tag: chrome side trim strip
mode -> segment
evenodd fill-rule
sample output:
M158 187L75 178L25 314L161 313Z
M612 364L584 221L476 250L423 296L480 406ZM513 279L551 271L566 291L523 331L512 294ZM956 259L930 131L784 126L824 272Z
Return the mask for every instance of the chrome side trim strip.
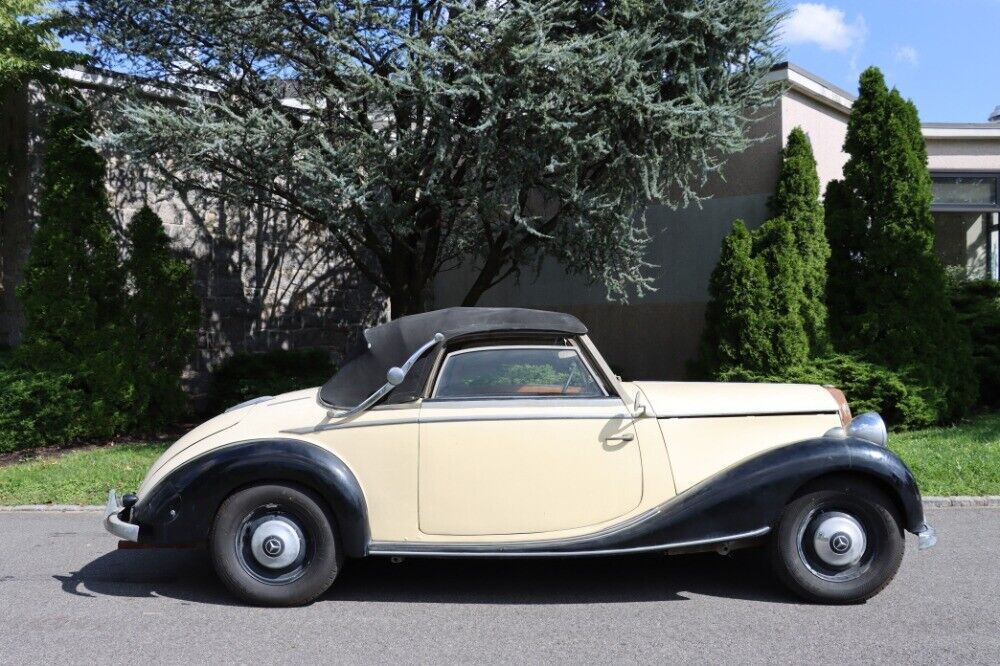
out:
M525 547L525 542L487 544L456 544L454 548L442 548L438 550L426 550L412 547L413 543L387 542L372 542L369 546L369 554L383 556L442 557L486 557L490 558L571 557L604 556L669 550L751 539L764 536L772 530L769 526L747 532L705 539L627 548L596 550L564 551L504 551L503 547ZM494 546L498 550L461 550L472 547Z
M536 407L543 406L550 409L564 407L601 407L611 409L621 409L625 403L619 397L579 397L556 395L550 396L530 396L488 397L436 398L428 399L423 402L423 409L428 410L453 409L463 407L484 409L489 408L499 408Z
M631 415L621 412L610 414L606 412L577 414L527 415L522 414L500 415L436 416L417 418L374 420L361 422L333 423L281 430L282 433L299 434L305 434L343 429L421 423L444 423L477 421L486 422L509 421L566 420L591 420L632 419Z
M806 416L819 415L838 414L838 410L808 410L804 411L772 412L730 413L682 414L674 414L662 415L658 413L654 416L659 419L693 419L726 418L761 417Z

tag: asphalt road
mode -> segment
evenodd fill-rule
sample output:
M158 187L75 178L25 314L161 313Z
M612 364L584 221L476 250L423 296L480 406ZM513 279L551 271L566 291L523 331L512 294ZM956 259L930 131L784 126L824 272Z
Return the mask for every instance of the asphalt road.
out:
M215 578L206 555L199 551L117 551L115 540L102 531L97 513L0 513L0 664L152 663L242 663L267 666L295 661L301 663L411 662L736 663L1000 663L1000 509L932 509L927 516L941 536L937 548L920 553L912 536L900 574L885 592L863 606L835 607L805 605L786 594L756 556L740 553L725 558L714 555L561 561L474 561L410 560L398 565L381 559L349 563L332 589L309 608L263 609L235 605Z

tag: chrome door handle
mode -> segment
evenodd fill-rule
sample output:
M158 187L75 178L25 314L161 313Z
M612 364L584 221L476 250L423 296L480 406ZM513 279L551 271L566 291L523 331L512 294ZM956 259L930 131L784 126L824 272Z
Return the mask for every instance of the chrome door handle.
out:
M634 440L634 434L630 432L627 432L620 435L615 435L606 437L604 441L618 441L629 442Z

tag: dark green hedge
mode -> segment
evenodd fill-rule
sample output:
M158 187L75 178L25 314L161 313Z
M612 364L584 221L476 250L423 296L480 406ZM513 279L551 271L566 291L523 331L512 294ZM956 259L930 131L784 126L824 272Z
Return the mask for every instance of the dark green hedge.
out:
M213 378L209 408L215 412L221 411L235 404L264 395L276 395L295 390L317 386L326 382L336 370L327 351L319 349L292 351L275 351L260 353L239 353L225 360L213 374Z
M979 399L981 405L989 407L1000 406L1000 282L989 280L981 280L969 281L959 280L952 287L952 303L958 315L959 320L969 333L972 346L972 354L975 373L979 386Z
M115 434L102 427L103 421L70 375L5 368L0 368L0 453L51 445L65 445L83 438Z
M830 354L798 366L792 367L777 375L748 372L738 368L725 373L719 378L725 381L778 382L830 385L841 389L845 394L855 415L868 411L875 411L881 414L889 426L898 429L912 429L932 425L937 419L934 391L917 383L905 373L894 371L867 361L855 355L841 354Z

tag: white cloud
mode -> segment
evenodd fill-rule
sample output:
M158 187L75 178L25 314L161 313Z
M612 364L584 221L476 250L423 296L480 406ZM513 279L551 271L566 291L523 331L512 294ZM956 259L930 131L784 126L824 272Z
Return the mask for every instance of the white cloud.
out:
M845 12L838 8L819 3L797 3L785 21L783 28L783 40L789 44L814 44L827 51L846 52L861 46L867 33L867 28L863 17L859 14L852 22L847 22Z
M918 52L914 47L908 46L901 46L896 48L894 55L895 61L916 65L919 63L919 56Z

